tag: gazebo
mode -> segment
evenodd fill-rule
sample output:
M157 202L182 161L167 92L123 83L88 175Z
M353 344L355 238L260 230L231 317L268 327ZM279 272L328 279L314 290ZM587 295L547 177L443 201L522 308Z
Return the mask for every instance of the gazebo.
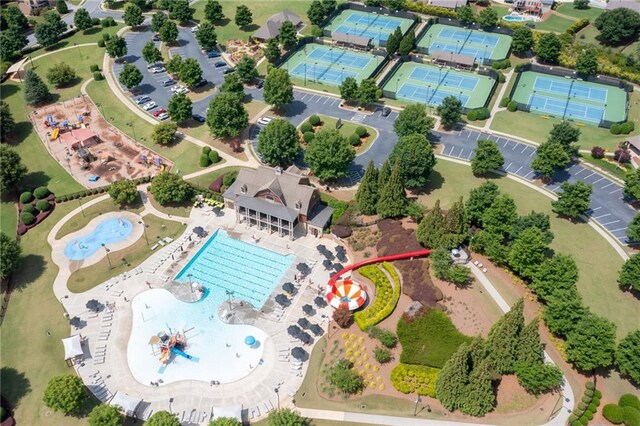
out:
M82 347L82 341L80 336L81 335L77 334L61 340L63 341L65 356L65 360L69 365L69 361L83 355L84 351Z

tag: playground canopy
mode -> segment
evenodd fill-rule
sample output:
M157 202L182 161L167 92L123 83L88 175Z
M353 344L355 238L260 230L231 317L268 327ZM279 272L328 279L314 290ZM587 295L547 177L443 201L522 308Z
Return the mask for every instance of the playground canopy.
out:
M109 404L113 406L117 407L127 416L131 417L135 412L138 406L142 401L143 399L132 396L118 390L112 399Z
M83 355L84 352L82 347L80 335L78 334L62 339L63 344L65 353L65 360L67 360Z
M84 128L79 129L75 129L68 132L60 133L59 137L67 146L71 148L84 147L89 147L97 143L96 138L96 134L90 129Z

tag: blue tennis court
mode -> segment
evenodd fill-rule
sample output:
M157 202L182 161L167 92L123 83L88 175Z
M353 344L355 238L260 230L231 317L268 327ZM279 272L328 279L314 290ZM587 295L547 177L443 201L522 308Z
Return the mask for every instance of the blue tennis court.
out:
M313 64L311 65L304 63L299 63L290 72L291 75L299 78L306 78L306 80L323 82L334 85L339 85L345 78L350 77L356 78L358 74L354 72L332 68L329 66L317 65Z
M489 47L495 47L499 42L500 38L494 35L480 33L472 30L462 30L449 27L444 27L438 34L437 38L449 39L455 41L464 42L479 45L485 45Z
M463 106L466 106L469 100L469 97L463 94L457 94L437 88L432 88L414 85L410 83L403 83L399 90L396 93L397 98L398 97L431 105L438 105L442 104L443 99L449 96L455 96L459 98Z
M348 52L342 49L334 49L322 47L316 47L312 52L307 55L307 57L315 61L321 61L326 63L342 65L354 68L363 69L367 67L371 60L371 58Z
M397 27L402 24L402 20L384 16L373 14L365 13L367 14L360 14L352 13L345 21L346 23L368 26L374 25L378 27L393 31Z
M594 87L582 84L573 80L565 82L554 79L542 77L537 77L534 84L534 90L558 94L583 99L606 103L608 91L604 88Z
M411 19L392 16L383 15L373 12L367 12L345 9L338 15L326 26L331 34L339 33L370 38L374 45L384 45L388 39L389 35L399 27L403 35L407 33L413 22Z
M375 29L375 27L364 28L360 28L343 25L341 25L333 31L346 34L351 35L361 36L371 38L374 44L378 44L382 41L386 41L391 33L392 32L385 32L380 29Z
M528 104L532 110L545 112L559 116L565 116L595 123L600 123L605 113L605 108L593 106L570 100L564 100L537 94L531 94Z
M485 57L487 58L491 56L492 50L490 49L479 49L464 45L449 43L445 42L435 41L429 47L429 52L438 51L443 51L453 53L457 53L465 55L474 57L476 62L482 61Z
M463 76L452 74L450 74L448 69L444 72L426 68L415 68L412 72L409 78L415 80L419 80L446 86L460 88L467 90L474 90L478 82L478 79L474 77Z

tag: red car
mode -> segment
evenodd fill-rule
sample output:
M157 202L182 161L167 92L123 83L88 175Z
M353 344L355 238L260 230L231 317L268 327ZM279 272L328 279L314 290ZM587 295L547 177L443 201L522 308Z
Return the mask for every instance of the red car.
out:
M161 114L167 112L166 109L162 108L160 108L153 112L153 116L156 117L157 117Z

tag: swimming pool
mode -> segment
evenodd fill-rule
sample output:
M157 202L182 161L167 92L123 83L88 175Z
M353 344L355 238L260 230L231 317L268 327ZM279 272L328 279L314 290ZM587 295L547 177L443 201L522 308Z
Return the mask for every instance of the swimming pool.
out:
M93 232L79 238L75 239L68 243L64 250L65 255L72 260L81 260L89 257L102 247L102 244L111 244L116 243L125 239L132 233L132 224L127 218L112 218L99 223Z
M231 298L250 302L256 309L260 309L293 262L293 255L283 255L231 238L223 231L216 231L174 279L188 285L190 280L206 287L205 297L196 303L181 302L164 289L148 290L135 297L132 302L133 315L132 330L127 349L128 364L135 379L146 385L161 378L164 384L185 380L216 381L227 383L240 379L259 367L267 334L251 325L230 325L219 320L218 310L228 299L227 290L232 292ZM184 351L194 358L190 360L177 356L172 358L165 368L161 366L158 350L154 352L149 340L160 332L171 334L184 331L188 343ZM247 336L252 336L259 342L251 348L244 341Z
M502 19L508 22L521 22L534 20L534 18L529 16L521 15L506 15L502 17Z

